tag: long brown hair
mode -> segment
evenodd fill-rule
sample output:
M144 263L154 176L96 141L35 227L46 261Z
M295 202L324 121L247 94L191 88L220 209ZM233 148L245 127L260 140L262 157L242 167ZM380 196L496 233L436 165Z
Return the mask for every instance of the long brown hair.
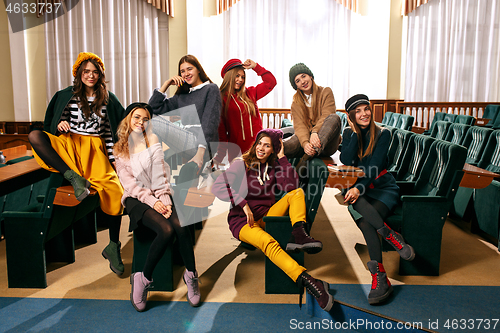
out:
M246 80L246 76L244 81L239 90L240 91L235 91L235 81L239 70L244 70L242 66L238 66L225 73L223 81L220 88L221 95L226 97L226 102L224 106L224 115L227 115L227 112L230 101L231 96L236 93L237 99L241 99L247 110L251 116L256 116L255 102L248 97L245 86Z
M248 151L244 153L241 157L243 160L247 169L255 169L258 167L259 161L257 157L256 150L257 145L263 137L267 137L272 138L264 132L261 132L257 137L253 144ZM272 166L277 159L277 154L274 150L272 143L271 145L273 151L269 157L268 156L267 163Z
M359 126L356 122L356 114L355 110L351 110L348 115L350 121L354 131L356 132L358 140L358 152L357 154L360 160L363 158L372 154L376 144L377 138L378 140L378 135L382 129L375 124L373 116L370 105L367 106L371 113L370 117L369 130L369 144L363 154L364 147L363 146L363 140L361 132L361 128Z
M114 155L118 157L119 156L123 157L128 159L130 157L129 144L129 137L132 130L130 126L132 116L137 109L144 109L139 106L132 109L127 115L120 123L117 130L118 141L114 144L113 151ZM146 142L146 146L149 147L149 142L146 134L143 132ZM148 118L150 121L151 119L149 116ZM151 124L148 125L151 126Z
M88 119L92 113L102 118L103 116L100 111L103 105L106 105L108 101L108 93L106 84L104 71L100 64L94 59L88 59L80 64L73 82L74 87L73 88L74 94L78 100L78 106L83 112L84 117ZM81 79L82 74L88 62L90 62L96 67L99 72L99 77L96 83L93 87L95 94L95 99L91 106L89 104L84 84Z
M311 107L313 114L314 118L317 118L319 112L320 96L319 91L319 87L311 76L312 86ZM307 100L305 95L303 91L298 88L293 97L293 103L297 103L300 107L305 115L309 114L305 101Z
M194 66L198 69L199 73L199 76L202 82L203 83L207 81L211 83L213 83L207 75L204 70L200 63L196 57L188 54L188 55L183 56L179 61L178 68L178 76L181 76L180 67L182 64L186 62ZM191 87L192 86L186 83L184 83L179 87L178 87L175 93L175 95L183 94L188 93Z

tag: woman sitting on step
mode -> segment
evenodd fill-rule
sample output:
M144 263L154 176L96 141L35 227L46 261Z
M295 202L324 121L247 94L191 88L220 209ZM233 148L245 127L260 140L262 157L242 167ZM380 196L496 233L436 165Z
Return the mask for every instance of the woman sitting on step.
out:
M307 274L305 268L301 266L284 251L276 240L266 232L263 217L268 216L283 216L289 212L293 229L290 241L287 245L287 250L294 251L301 250L311 253L317 253L322 250L322 243L312 238L307 232L305 227L306 215L306 207L304 195L304 191L298 187L298 175L283 153L282 130L264 129L259 132L253 145L242 157L233 161L230 167L217 178L212 187L213 194L223 201L230 201L232 205L228 218L229 227L235 237L241 241L252 245L262 250L267 257L303 289L304 285L310 294L314 296L322 309L329 311L333 304L333 298L328 289L328 284ZM275 191L289 192L276 203L275 196Z
M127 211L130 218L129 232L141 226L147 227L155 232L156 236L150 247L143 270L132 274L130 279L132 287L131 296L131 303L137 311L144 311L146 307L147 294L152 282L152 277L154 269L171 243L172 237L177 236L179 243L179 250L186 268L183 277L188 289L187 299L191 306L198 306L200 302L200 294L192 241L189 229L181 226L178 216L171 197L172 193L169 182L170 176L170 168L164 161L164 156L161 143L149 124L153 112L151 107L145 103L132 103L125 111L126 116L118 128L118 135L119 139L114 149L118 176L124 188L124 194L121 201Z
M349 210L355 221L362 232L366 242L371 260L367 265L373 280L368 299L369 304L377 304L387 299L393 291L382 263L382 252L379 234L394 247L404 260L413 260L415 256L413 248L405 242L402 236L391 229L384 221L399 200L399 189L393 176L386 169L388 162L387 154L391 138L390 131L379 127L375 124L370 107L370 103L366 95L358 94L348 99L345 105L345 109L348 114L349 127L345 129L342 138L342 146L340 159L343 164L363 169L365 176L357 180L354 186L345 193L345 202L350 204Z

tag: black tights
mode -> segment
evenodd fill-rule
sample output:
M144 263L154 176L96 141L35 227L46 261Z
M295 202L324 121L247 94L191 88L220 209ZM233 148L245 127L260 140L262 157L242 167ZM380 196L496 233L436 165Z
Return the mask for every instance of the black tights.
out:
M178 239L180 253L185 265L186 269L193 272L196 270L195 263L194 252L189 229L181 226L174 206L172 204L172 213L169 219L165 219L165 217L153 209L146 210L142 218L142 224L155 232L156 236L150 247L144 267L143 272L145 277L149 280L151 280L154 269L160 260L168 246L172 241L172 236L176 235Z
M375 260L379 263L382 263L382 253L381 246L377 230L384 226L384 221L390 212L390 211L386 205L380 201L366 196L360 196L353 205L353 208L363 216L363 217L356 221L357 225L362 232L368 248L369 255L371 260Z
M29 133L28 138L32 147L38 156L48 165L52 167L64 175L64 173L70 169L66 163L62 159L53 148L50 140L47 134L40 130L35 130Z

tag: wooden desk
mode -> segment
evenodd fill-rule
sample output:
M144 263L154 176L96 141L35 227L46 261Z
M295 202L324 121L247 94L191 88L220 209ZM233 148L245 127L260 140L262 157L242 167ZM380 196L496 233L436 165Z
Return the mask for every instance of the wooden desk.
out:
M327 167L329 171L329 176L327 180L326 187L337 188L341 190L346 189L354 185L358 177L363 177L365 174L361 169L353 167L347 166L334 166L328 165Z
M27 150L27 147L24 145L20 145L22 146L18 146L10 148L1 149L2 152L6 159L6 161L12 160L20 157L29 156L33 156L33 154L31 150Z
M464 174L460 184L461 187L480 189L487 187L491 183L494 178L500 177L500 175L472 165L466 163L463 168Z
M0 168L0 196L5 195L23 187L30 185L49 176L50 172L40 167L34 158L9 165Z

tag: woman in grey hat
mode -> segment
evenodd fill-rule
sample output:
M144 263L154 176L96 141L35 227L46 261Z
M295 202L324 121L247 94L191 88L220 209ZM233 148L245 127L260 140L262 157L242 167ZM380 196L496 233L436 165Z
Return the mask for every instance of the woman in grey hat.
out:
M304 63L298 63L290 68L289 77L292 87L296 90L291 107L291 112L293 119L293 125L294 135L284 141L285 154L288 158L297 157L302 157L301 161L296 167L300 176L304 176L300 168L309 159L315 156L331 156L337 151L339 143L340 137L341 122L339 117L336 113L335 99L331 88L318 86L315 82L313 73Z

